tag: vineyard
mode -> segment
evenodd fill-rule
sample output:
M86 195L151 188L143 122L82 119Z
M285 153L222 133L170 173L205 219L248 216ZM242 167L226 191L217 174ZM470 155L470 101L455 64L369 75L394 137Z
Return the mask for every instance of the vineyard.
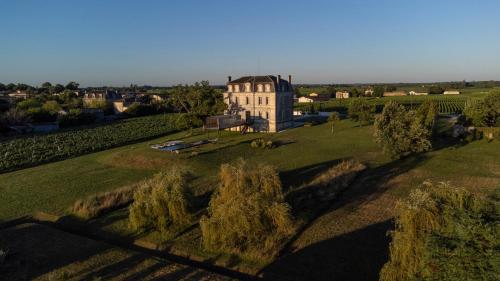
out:
M412 96L394 97L372 98L360 98L365 100L370 104L376 107L378 113L382 110L384 104L392 100L404 105L409 108L415 108L425 101L428 100L437 102L440 114L460 113L463 109L467 100L467 98L463 96ZM327 112L334 111L347 111L350 104L355 98L344 100L333 99L325 102L316 103L312 104L308 103L296 104L294 109L309 112L312 106L314 107L314 111L323 111Z
M136 118L119 121L111 124L90 128L55 133L49 134L28 136L0 142L0 173L24 167L34 166L40 164L60 160L127 144L164 135L182 129L179 124L179 114L167 114Z

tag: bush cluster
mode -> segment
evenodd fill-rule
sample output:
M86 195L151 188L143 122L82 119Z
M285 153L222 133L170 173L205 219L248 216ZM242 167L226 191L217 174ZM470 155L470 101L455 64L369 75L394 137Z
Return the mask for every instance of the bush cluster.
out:
M423 280L496 280L500 274L500 236L498 224L500 218L499 207L500 201L498 197L493 197L488 199L482 198L461 188L456 188L444 183L437 185L429 185L425 188L416 190L411 193L408 199L398 202L397 207L396 229L392 233L392 242L390 246L390 258L381 271L380 280L384 281Z
M177 166L173 166L168 169L155 175L153 178L142 183L134 194L134 201L129 210L129 224L131 228L137 231L143 231L151 229L158 231L165 235L169 236L191 223L193 218L191 210L192 202L192 197L190 188L188 183L190 175L186 168Z
M260 138L253 140L251 143L251 147L254 148L258 148L271 149L275 147L277 145L271 140L267 140L267 141L261 138Z
M139 184L133 184L111 191L94 195L87 198L79 200L75 202L72 208L72 213L78 217L86 220L94 218L108 212L130 204L133 200L134 193L139 186Z
M276 254L285 238L292 234L294 229L289 205L285 202L281 184L277 171L273 167L266 165L250 165L241 159L236 165L225 164L220 167L220 184L210 202L207 216L203 216L200 222L204 248L210 251L230 253L257 258L266 258Z

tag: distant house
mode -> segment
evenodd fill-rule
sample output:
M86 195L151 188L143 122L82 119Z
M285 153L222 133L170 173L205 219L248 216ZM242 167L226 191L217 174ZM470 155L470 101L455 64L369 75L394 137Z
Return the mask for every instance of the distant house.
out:
M459 91L451 90L447 91L444 91L443 94L446 95L459 95L460 93Z
M402 91L395 91L393 92L384 92L383 95L385 97L404 96L408 95L407 94L406 92Z
M299 97L298 100L299 103L311 103L316 102L327 101L331 98L327 95L314 93L312 93L307 96Z
M350 92L346 91L337 91L335 96L337 100L338 99L343 99L350 98L351 94Z
M165 99L164 96L158 95L159 94L155 94L148 96L152 99L151 100L158 102L163 101Z
M420 96L424 95L428 95L428 92L421 92L411 91L410 90L409 95Z
M22 91L18 90L17 91L9 93L8 96L12 98L19 99L27 99L28 97L28 95L26 91Z
M98 102L107 102L112 103L115 101L122 99L122 97L117 91L111 90L107 90L103 91L92 91L86 92L83 96L83 101L85 105L89 106L95 105L97 101Z
M367 96L372 96L374 94L374 90L372 88L368 88L370 89L366 89L364 92L364 95Z

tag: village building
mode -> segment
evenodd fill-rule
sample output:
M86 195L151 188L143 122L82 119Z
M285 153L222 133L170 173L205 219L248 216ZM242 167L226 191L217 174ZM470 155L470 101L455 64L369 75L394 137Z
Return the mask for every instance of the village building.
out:
M242 125L232 128L235 130L244 130L262 132L276 132L293 126L293 90L290 74L287 81L281 78L281 76L265 75L267 76L248 76L242 77L233 81L229 78L227 84L227 91L223 93L224 100L228 106L227 115L231 115L237 119L242 120Z
M447 90L449 91L444 91L443 94L446 95L459 95L460 93L459 91L453 90Z
M403 91L396 91L392 92L384 92L383 95L385 97L403 96L407 96L407 93Z
M88 106L93 106L97 104L105 102L110 103L114 103L112 102L120 100L122 99L122 97L117 91L113 90L107 90L103 91L86 91L83 96L83 103Z
M337 91L336 94L336 99L343 99L350 98L351 94L350 92L346 91Z
M419 96L428 95L428 92L421 92L411 91L410 90L409 95L415 96Z
M364 96L372 96L374 94L374 90L371 88L369 88L364 91Z
M311 103L316 102L327 101L330 99L329 95L313 93L312 93L307 96L303 96L298 98L298 102L301 103Z
M17 99L27 99L28 97L28 93L25 91L17 90L17 91L9 93L8 95L10 98Z

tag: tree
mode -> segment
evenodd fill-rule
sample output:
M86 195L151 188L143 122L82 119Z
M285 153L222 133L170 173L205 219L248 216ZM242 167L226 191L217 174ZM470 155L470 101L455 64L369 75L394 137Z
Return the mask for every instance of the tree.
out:
M365 100L361 98L357 98L352 101L350 105L348 110L349 116L351 119L362 124L366 124L367 123L372 119L372 115L374 111L374 107L369 104Z
M436 103L432 101L424 101L418 108L416 112L417 117L420 121L426 128L432 132L433 132L436 119L437 119L438 113L438 107Z
M500 273L498 246L500 246L498 228L498 197L483 198L468 191L464 188L457 188L445 183L436 186L429 183L422 188L412 191L407 199L398 202L396 206L397 213L395 226L395 230L391 233L392 241L390 245L389 261L385 264L380 273L380 281L395 281L418 280L426 281L437 280L443 281L466 280L497 280Z
M2 83L0 83L0 91L4 91L7 90L6 85L5 85Z
M500 126L500 91L490 92L484 99L485 111L485 122L487 126Z
M53 101L49 101L45 102L42 106L42 110L43 109L51 114L58 114L58 113L62 108L57 102L52 100Z
M50 91L52 92L50 93L62 93L60 92L64 91L64 86L60 84L57 84L53 87L52 87Z
M79 89L79 84L73 81L70 82L64 87L69 90L76 91Z
M10 83L6 85L6 90L8 90L12 91L16 90L16 85L12 83Z
M500 126L500 92L490 92L483 100L477 99L471 99L467 100L465 107L463 112L466 118L467 122L473 125L478 127L487 126L491 127L494 126Z
M42 88L49 89L53 86L52 85L50 82L44 82L41 86Z
M334 131L334 126L336 126L336 124L340 122L340 117L338 112L331 112L333 113L329 115L328 121L331 125L331 132L333 135Z
M178 112L186 112L195 116L202 118L212 115L220 114L226 109L226 105L223 100L222 93L209 85L208 81L203 81L200 83L196 83L193 85L178 85L172 89L169 101Z
M210 201L207 215L200 220L203 244L207 250L232 254L256 256L265 258L275 255L286 238L293 233L294 228L289 205L286 203L278 173L273 167L263 164L252 166L241 160L235 164L222 164L219 175L220 184Z
M385 106L381 114L375 118L375 131L374 135L375 141L381 145L384 152L388 154L395 159L406 156L413 153L418 153L430 150L432 147L430 140L431 133L417 117L416 111L408 110L403 106L394 101L390 101Z
M184 227L191 223L193 218L191 210L192 206L192 197L189 184L190 173L185 167L181 167L177 165L173 165L168 169L155 175L152 179L145 181L138 189L134 195L134 201L129 210L129 226L136 231L143 231L151 228L158 231L164 235L170 236Z
M429 94L443 94L444 90L442 87L438 86L431 86L429 89Z
M373 95L376 97L382 97L384 92L384 88L380 86L376 86L375 88L374 86L374 91Z
M397 87L393 85L390 85L386 86L386 91L389 92L393 92L397 90Z

